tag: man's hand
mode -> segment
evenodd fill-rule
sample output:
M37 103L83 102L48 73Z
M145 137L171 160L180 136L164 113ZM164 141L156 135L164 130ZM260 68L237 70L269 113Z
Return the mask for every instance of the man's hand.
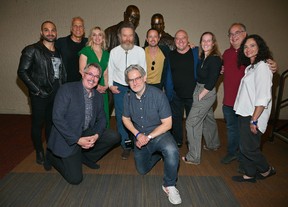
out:
M118 86L111 86L109 87L111 91L113 94L117 94L121 92L118 90Z
M221 75L224 74L224 66L222 65L220 73Z
M98 140L99 136L100 135L96 134L95 135L83 137L80 137L80 138L77 143L79 145L84 149L88 149L92 147L94 147L95 142Z
M105 93L108 87L107 86L103 86L99 85L97 87L97 91L100 93Z
M278 68L277 63L274 61L270 59L267 59L267 64L268 62L269 67L272 72L273 73L277 72Z
M141 147L146 145L150 140L147 135L146 137L144 134L139 134L137 138L136 145L140 150L141 148Z
M195 48L197 46L193 43L190 43L189 41L188 45L189 45L191 49Z

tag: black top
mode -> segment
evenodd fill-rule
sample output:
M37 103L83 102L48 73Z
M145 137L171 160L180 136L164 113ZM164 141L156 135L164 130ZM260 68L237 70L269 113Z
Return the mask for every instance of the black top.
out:
M222 61L220 57L218 56L208 56L203 63L203 59L199 61L197 72L197 82L202 84L206 84L204 86L204 88L210 91L214 88L220 74L221 67L222 65Z
M194 57L192 52L190 49L184 54L179 53L176 49L170 52L170 64L173 81L174 89L177 95L181 98L193 98L193 93L196 85L196 81L194 75Z
M66 36L68 37L63 37L58 39L55 44L55 45L60 52L63 60L63 62L67 72L67 82L79 81L81 79L81 75L79 72L79 57L78 52L85 46L87 42L87 38L83 38L81 42L79 43L75 42L71 39L71 35Z

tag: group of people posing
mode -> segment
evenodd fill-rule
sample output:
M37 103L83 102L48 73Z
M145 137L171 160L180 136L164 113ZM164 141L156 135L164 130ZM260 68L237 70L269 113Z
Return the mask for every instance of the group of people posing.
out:
M228 146L227 155L220 161L225 164L239 159L240 165L238 170L244 175L231 177L236 182L256 182L256 179L264 179L276 173L275 169L269 165L260 150L261 135L265 132L271 109L271 101L272 73L278 69L264 40L258 35L247 35L245 26L240 23L233 23L227 32L231 45L221 56L215 35L211 32L205 32L200 36L199 47L189 43L188 33L184 30L178 30L174 37L165 32L164 17L160 14L154 14L151 19L151 28L147 31L144 49L139 46L139 39L135 30L139 24L140 12L136 6L130 4L124 13L124 20L104 31L98 26L91 29L87 40L84 36L84 20L80 17L72 18L71 35L57 39L56 25L50 21L45 21L41 26L40 41L23 49L18 70L18 75L28 88L32 113L32 139L36 153L36 162L48 170L53 166L70 184L78 184L83 180L82 163L95 170L100 167L97 163L108 151L120 143L123 149L121 156L124 160L128 158L132 149L131 142L135 144L134 157L137 171L141 174L147 174L159 160L163 159L164 167L163 190L172 204L180 204L182 200L176 186L179 162L179 149L183 144L183 117L185 109L188 152L181 159L188 164L199 165L201 161L202 135L205 142L202 149L216 151L220 146L217 126L212 107L216 99L216 84L220 74L224 74L224 92L223 111L227 128ZM110 128L110 117L114 104L118 133ZM47 150L44 154L41 135L44 122L46 134Z

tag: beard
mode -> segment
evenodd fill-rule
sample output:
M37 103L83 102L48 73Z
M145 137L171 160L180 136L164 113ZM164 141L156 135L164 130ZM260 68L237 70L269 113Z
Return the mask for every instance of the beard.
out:
M130 41L126 41L121 43L121 47L125 50L129 50L133 49L134 45L134 43Z
M56 36L52 35L47 36L41 35L41 39L44 40L48 42L55 42L56 40Z

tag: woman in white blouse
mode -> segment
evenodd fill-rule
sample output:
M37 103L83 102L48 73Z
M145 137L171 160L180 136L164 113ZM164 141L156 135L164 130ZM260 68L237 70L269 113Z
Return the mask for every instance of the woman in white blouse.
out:
M275 168L269 165L266 159L263 155L260 149L261 135L265 132L271 111L272 101L272 73L266 61L268 59L272 59L271 53L264 40L259 35L250 35L246 37L241 45L238 55L238 65L248 65L245 70L245 74L241 81L241 82L234 106L235 113L239 115L240 141L240 150L244 158L240 160L245 172L244 176L233 176L232 179L237 182L256 182L256 179L264 179L273 175L276 174Z

